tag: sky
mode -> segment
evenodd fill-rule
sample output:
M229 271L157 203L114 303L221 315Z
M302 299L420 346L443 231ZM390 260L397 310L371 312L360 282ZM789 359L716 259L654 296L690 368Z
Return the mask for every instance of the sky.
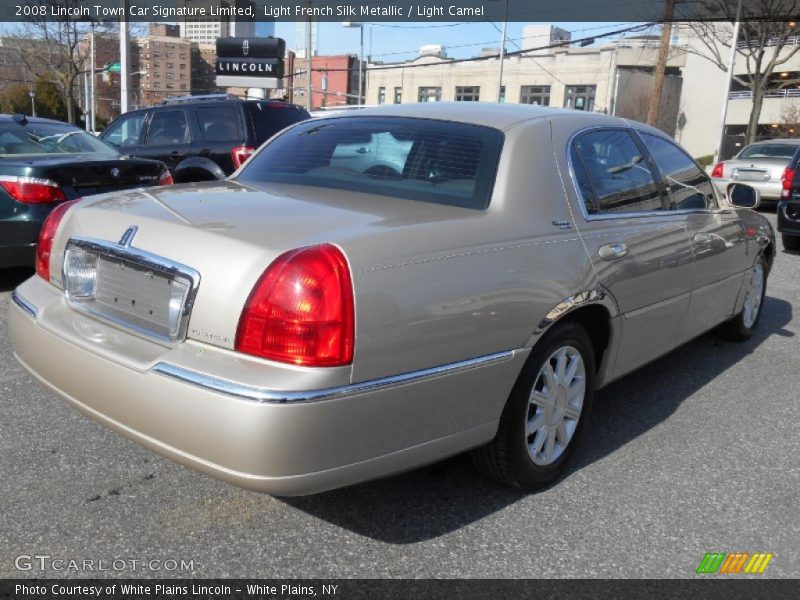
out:
M393 62L411 59L418 55L420 46L428 44L441 44L445 46L449 57L460 58L478 55L483 47L499 48L502 23L479 22L467 23L403 23L366 23L364 34L364 54L378 61ZM319 25L318 54L331 55L347 53L359 54L359 28L344 28L340 22L326 22ZM561 22L553 24L572 32L572 39L588 37L632 26L636 23ZM295 48L296 22L276 22L276 36L286 40L287 48ZM512 23L508 24L508 36L507 51L520 50L522 31L526 23ZM14 23L1 23L0 35L6 35L19 25ZM547 39L541 39L542 46L547 43ZM600 39L597 43L602 44L606 40Z
M380 61L389 62L412 59L417 55L420 46L428 44L442 44L447 48L448 56L457 58L475 56L484 47L499 48L502 23L493 24L488 22L472 23L439 23L423 24L422 23L377 23L365 24L364 39L364 54ZM358 54L359 49L359 32L357 28L345 28L339 23L320 23L319 28L318 54L325 55L348 53ZM572 39L582 38L632 26L632 23L564 22L553 24L573 33ZM276 26L276 36L286 40L288 48L294 48L296 24L292 22L278 22ZM508 38L520 45L524 23L508 23ZM512 41L507 44L507 50L511 51L520 49ZM542 45L548 42L544 39Z

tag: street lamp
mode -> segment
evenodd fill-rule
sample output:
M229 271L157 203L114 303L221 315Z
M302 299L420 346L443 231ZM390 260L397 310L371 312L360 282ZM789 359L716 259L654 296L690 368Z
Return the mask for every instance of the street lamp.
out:
M36 113L35 102L36 92L30 89L29 94L29 95L31 99L32 113L32 117L36 117Z
M358 90L358 104L359 106L363 104L363 68L364 46L364 23L346 22L342 22L343 27L352 28L358 27L360 31L360 42L359 65Z

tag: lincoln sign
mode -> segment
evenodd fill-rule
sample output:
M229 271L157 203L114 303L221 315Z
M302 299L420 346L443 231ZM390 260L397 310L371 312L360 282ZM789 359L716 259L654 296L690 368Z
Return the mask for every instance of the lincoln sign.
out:
M283 87L284 65L285 41L279 38L221 38L217 39L216 85L223 87L233 86L237 87L278 88Z

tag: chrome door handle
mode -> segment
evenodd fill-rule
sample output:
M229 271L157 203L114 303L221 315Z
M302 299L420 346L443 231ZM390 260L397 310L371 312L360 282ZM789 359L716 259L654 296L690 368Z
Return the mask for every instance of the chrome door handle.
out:
M616 243L600 246L598 253L601 259L608 261L619 259L625 257L628 253L627 245L623 243Z
M708 233L700 232L695 234L693 238L695 244L700 245L710 245L713 241L714 237Z

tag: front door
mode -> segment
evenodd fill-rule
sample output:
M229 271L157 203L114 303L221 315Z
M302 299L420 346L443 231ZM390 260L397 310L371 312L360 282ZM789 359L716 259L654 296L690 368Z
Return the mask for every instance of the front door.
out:
M156 110L151 115L144 140L137 152L138 157L163 161L171 171L185 158L190 155L191 147L191 131L186 111L180 108Z
M692 282L692 299L685 326L683 337L689 339L709 329L732 316L744 275L740 267L746 263L746 243L745 232L736 211L719 207L711 181L689 156L675 144L660 136L643 132L638 133L649 151L665 182L669 197L668 209L684 216L694 258L694 268Z

